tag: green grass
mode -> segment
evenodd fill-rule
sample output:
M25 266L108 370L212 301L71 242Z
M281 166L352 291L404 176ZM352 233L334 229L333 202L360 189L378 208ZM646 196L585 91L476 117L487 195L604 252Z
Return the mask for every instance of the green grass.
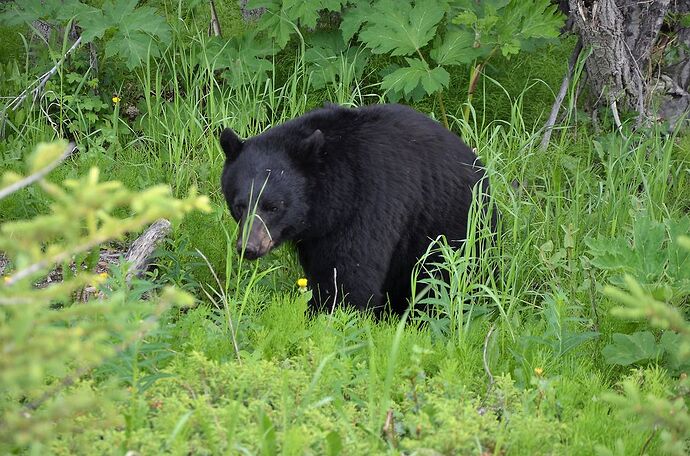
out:
M534 126L541 113L549 111L554 81L532 85L527 77L547 67L551 76L555 55L567 55L568 47L557 48L519 67L484 81L484 94L476 98L478 116L467 124L455 115L450 124L480 155L490 173L493 197L501 214L501 232L496 246L480 254L480 270L469 270L473 251L444 252L445 266L456 279L447 287L431 287L438 304L425 318L376 321L364 315L342 310L310 319L306 314L306 297L294 285L301 272L292 247L285 246L255 264L243 261L234 254L234 226L218 188L223 156L216 141L221 126L230 126L244 138L298 115L329 95L311 91L299 55L280 58L285 80L275 78L234 87L217 82L209 65L196 66L200 56L176 42L161 60L134 74L144 96L122 102L136 104L142 113L133 126L120 120L117 140L103 146L98 133L77 135L81 154L53 174L62 179L98 164L104 175L136 188L166 181L180 195L192 184L210 196L216 210L211 214L190 216L175 229L168 251L160 258L162 279L191 289L199 300L197 309L167 315L158 331L75 385L98 394L115 385L129 385L126 396L116 404L117 422L98 426L101 409L80 418L83 432L56 436L49 449L55 453L224 454L509 454L592 454L596 447L624 446L624 454L657 453L660 441L652 429L634 433L630 420L601 397L627 378L635 379L646 392L662 393L670 387L671 375L654 366L623 368L606 365L600 352L612 333L636 327L608 315L613 304L600 292L609 277L591 264L586 238L626 235L637 216L658 219L687 217L690 182L687 138L664 137L660 132L632 135L627 140L613 134L597 137L573 123L554 135L549 151L538 150L540 132ZM0 148L7 168L17 168L30 145L53 136L45 115L31 114ZM47 210L40 193L26 190L0 203L3 221ZM339 103L359 104L379 101L374 86L352 90L332 89ZM449 96L448 114L461 113L463 100ZM491 279L490 264L498 268Z

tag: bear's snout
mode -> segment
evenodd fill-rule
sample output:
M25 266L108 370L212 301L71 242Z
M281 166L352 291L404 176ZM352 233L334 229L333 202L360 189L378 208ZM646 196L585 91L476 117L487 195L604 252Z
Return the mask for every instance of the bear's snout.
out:
M245 243L244 238L241 233L238 237L236 248L240 256L244 250L244 258L252 260L262 257L270 251L275 245L274 241L267 227L261 217L255 216L254 221L249 228L247 238Z

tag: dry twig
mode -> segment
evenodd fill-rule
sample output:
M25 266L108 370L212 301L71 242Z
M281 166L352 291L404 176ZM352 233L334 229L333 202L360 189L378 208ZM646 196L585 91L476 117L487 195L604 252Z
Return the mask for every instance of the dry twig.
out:
M213 34L213 36L222 37L221 27L217 15L215 5L213 0L210 0L211 20L209 27L209 35Z
M30 91L33 95L33 98L36 99L40 92L48 81L57 71L66 59L81 43L82 37L80 36L54 66L35 81L18 96L14 99L5 107L0 115L1 118L7 109L16 110L27 97ZM34 84L38 84L35 88L31 89Z
M568 87L573 76L576 64L583 47L582 43L582 39L579 39L570 57L568 65L568 71L564 77L559 91L552 107L549 118L544 128L545 130L540 146L541 150L545 150L548 146L553 129L561 106L567 92Z

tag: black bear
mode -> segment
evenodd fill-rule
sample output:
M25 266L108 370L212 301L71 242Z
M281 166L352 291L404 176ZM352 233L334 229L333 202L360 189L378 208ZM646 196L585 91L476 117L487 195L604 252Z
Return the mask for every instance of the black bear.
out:
M259 258L288 239L295 242L302 267L313 290L312 309L331 308L337 298L357 308L378 311L389 301L394 312L400 313L407 309L413 267L435 237L443 235L450 241L463 241L466 237L468 216L475 186L480 194L488 195L488 184L482 164L469 147L457 136L432 119L408 107L400 105L376 105L353 109L327 105L243 141L230 128L221 132L220 143L226 157L221 180L222 190L232 215L244 229L238 238L237 247L249 259Z

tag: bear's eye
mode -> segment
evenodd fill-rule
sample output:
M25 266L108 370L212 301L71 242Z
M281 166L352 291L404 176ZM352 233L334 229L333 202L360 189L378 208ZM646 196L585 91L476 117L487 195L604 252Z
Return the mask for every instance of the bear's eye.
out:
M266 212L270 212L274 213L278 211L279 207L277 205L273 204L266 204L261 208Z

